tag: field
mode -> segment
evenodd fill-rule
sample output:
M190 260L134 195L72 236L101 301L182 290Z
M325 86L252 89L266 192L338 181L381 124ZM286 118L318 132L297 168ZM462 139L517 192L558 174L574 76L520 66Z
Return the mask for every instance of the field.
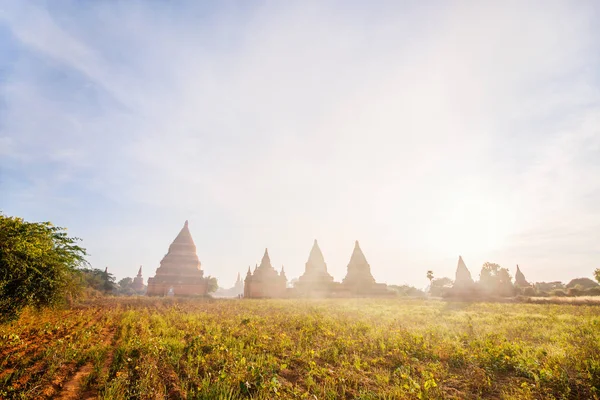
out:
M0 398L81 398L264 399L289 398L322 399L354 398L359 399L473 399L477 398L538 399L553 398L600 399L600 307L546 304L497 304L388 299L384 300L357 299L310 301L276 300L187 300L138 298L134 299L106 299L68 309L36 313L28 310L17 322L0 326Z

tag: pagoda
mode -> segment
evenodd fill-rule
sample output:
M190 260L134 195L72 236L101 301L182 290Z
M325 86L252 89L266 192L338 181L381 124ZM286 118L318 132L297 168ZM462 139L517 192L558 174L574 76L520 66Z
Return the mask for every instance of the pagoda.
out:
M459 258L455 275L455 280L453 288L458 289L462 289L466 288L470 289L473 286L474 282L470 273L463 260L460 255Z
M515 286L518 287L531 287L531 285L526 279L524 275L521 271L518 265L516 267L515 282Z
M354 295L379 295L390 294L391 292L387 290L387 285L377 283L371 273L370 266L365 257L361 249L358 241L357 240L349 263L347 267L347 275L343 280L341 285L344 291L349 292Z
M244 298L273 298L284 297L286 294L286 288L287 280L283 266L279 274L272 266L267 248L259 266L255 267L254 272L251 271L249 266L244 283Z
M472 278L471 274L461 256L459 258L455 275L455 280L450 293L453 297L454 296L474 295L476 290L476 286Z
M143 292L144 290L144 281L142 275L142 266L140 266L137 276L133 279L132 286L131 286L133 290L139 293Z
M176 296L199 296L207 295L208 291L207 279L204 278L202 268L196 252L196 248L188 227L188 221L186 220L184 226L170 246L168 252L161 261L159 268L157 268L155 277L148 279L148 284L147 295L154 296L164 296L171 293Z
M335 285L333 281L333 277L328 273L324 257L316 239L315 239L307 261L305 265L305 271L303 275L299 277L298 281L295 286L295 290L300 296L321 297L330 295Z

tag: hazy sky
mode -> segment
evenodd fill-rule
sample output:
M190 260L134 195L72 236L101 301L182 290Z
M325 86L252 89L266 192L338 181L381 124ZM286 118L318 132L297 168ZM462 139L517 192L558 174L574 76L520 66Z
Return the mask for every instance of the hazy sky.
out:
M496 262L514 272L517 263L530 281L564 280L587 275L600 266L600 3L596 1L380 1L214 2L130 1L101 2L16 0L0 2L0 211L32 220L49 220L82 238L94 267L107 267L119 278L134 275L142 264L145 278L151 276L187 218L206 274L216 276L223 287L233 286L236 274L259 262L267 246L275 267L285 266L288 278L301 275L314 238L318 239L330 271L338 281L344 277L355 240L359 240L377 281L425 286L428 268L438 276L453 276L459 254L476 278L483 261Z

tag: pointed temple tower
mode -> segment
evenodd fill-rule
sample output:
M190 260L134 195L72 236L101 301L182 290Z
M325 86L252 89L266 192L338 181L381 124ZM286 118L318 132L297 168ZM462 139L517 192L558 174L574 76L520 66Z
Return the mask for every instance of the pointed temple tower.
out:
M137 276L133 279L132 287L135 291L139 293L144 291L144 283L142 275L142 266L140 266Z
M530 287L531 285L526 279L524 275L521 271L518 265L517 266L515 277L515 286L518 287Z
M170 246L168 252L160 262L160 267L157 268L155 277L148 279L148 284L147 295L153 295L164 296L168 294L171 288L175 296L188 296L207 295L208 289L207 281L203 276L203 272L201 269L201 264L196 253L196 247L189 231L188 226L188 221L185 222L184 226Z
M267 248L266 249L259 267L255 267L254 273L251 272L249 267L246 278L244 288L244 298L271 298L284 297L286 293L286 286L287 280L282 266L281 274L279 273L272 267Z
M365 257L361 249L358 241L356 240L354 250L347 268L347 274L341 283L344 290L349 291L353 294L366 295L380 295L389 294L392 292L387 290L387 285L376 283L374 278L371 273L370 266Z
M315 239L307 261L305 265L305 271L303 275L299 277L298 281L295 286L295 288L299 295L313 297L324 297L329 295L334 289L333 278L328 272L324 257L316 239Z
M471 275L464 262L461 256L459 256L455 277L455 281L453 285L453 291L471 291L474 287L474 282Z

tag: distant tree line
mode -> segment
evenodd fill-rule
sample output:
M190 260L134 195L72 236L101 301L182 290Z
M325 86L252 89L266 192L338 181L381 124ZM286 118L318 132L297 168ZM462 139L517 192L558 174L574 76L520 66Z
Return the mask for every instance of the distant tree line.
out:
M594 276L598 283L588 278L577 278L564 285L561 281L529 283L518 267L514 280L507 269L495 263L487 262L483 264L478 281L474 281L466 268L460 259L455 281L446 277L434 279L432 270L427 272L427 277L430 281L429 294L436 297L511 297L515 296L544 297L553 296L557 297L592 296L600 296L600 269L594 270Z

